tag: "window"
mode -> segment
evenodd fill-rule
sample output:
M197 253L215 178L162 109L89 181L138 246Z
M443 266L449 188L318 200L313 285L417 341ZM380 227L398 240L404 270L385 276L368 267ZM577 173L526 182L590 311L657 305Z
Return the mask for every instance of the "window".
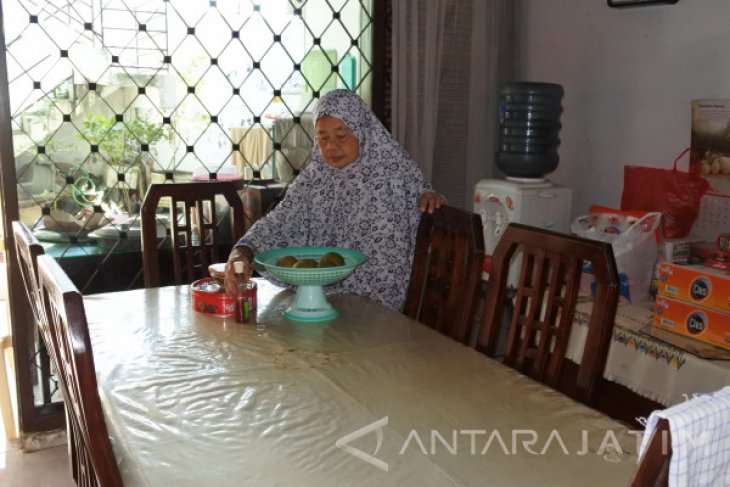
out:
M149 183L206 178L242 177L252 185L273 180L288 183L310 162L313 134L311 112L320 94L336 88L350 88L370 100L372 73L372 2L348 0L212 0L208 1L164 0L91 0L30 2L23 0L3 1L14 149L21 220L49 247L46 252L63 259L140 249L135 215ZM99 268L88 282L75 282L84 293L95 288L92 281L107 272Z

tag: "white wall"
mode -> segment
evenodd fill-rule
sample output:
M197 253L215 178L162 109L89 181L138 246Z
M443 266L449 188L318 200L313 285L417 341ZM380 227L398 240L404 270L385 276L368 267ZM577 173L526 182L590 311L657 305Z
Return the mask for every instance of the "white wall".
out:
M619 206L625 164L638 164L669 168L673 160L690 143L690 100L700 98L730 98L730 0L681 0L676 4L623 9L608 8L605 0L518 0L521 11L519 18L523 80L559 82L565 89L560 167L549 177L554 181L574 188L573 215L586 213L591 203Z

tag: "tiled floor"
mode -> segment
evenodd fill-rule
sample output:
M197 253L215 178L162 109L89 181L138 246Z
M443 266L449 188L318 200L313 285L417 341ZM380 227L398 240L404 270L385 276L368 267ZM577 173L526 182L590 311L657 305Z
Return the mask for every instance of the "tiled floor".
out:
M75 487L69 469L66 445L28 453L23 453L15 442L3 445L0 439L0 484L4 487Z

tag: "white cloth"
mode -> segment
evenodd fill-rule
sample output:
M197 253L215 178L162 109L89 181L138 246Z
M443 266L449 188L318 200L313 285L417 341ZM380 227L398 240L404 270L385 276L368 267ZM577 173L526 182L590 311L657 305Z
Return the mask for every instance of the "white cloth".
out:
M619 304L616 313L613 335L604 373L606 379L624 386L642 396L657 402L666 407L684 402L687 394L711 392L730 384L730 360L716 360L701 358L661 339L642 332L653 323L653 309L641 305ZM588 329L587 325L592 309L591 301L577 304L574 324L572 328L566 357L575 362L580 363ZM672 340L682 340L682 336L676 335ZM675 335L667 331L667 335ZM687 337L686 341L693 341Z
M688 401L664 410L653 412L649 419L640 449L642 455L647 445L659 419L664 418L668 420L670 428L672 450L668 482L670 487L730 486L730 386L713 393L700 394Z

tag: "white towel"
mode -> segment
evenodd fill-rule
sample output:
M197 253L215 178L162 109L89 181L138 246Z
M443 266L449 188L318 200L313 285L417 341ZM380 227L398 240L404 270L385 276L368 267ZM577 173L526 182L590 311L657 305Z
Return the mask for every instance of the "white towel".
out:
M653 412L649 417L640 450L642 455L660 418L667 418L670 427L672 451L669 473L669 487L719 486L724 487L730 486L730 385L718 391L711 393L699 394L687 401L667 409Z

